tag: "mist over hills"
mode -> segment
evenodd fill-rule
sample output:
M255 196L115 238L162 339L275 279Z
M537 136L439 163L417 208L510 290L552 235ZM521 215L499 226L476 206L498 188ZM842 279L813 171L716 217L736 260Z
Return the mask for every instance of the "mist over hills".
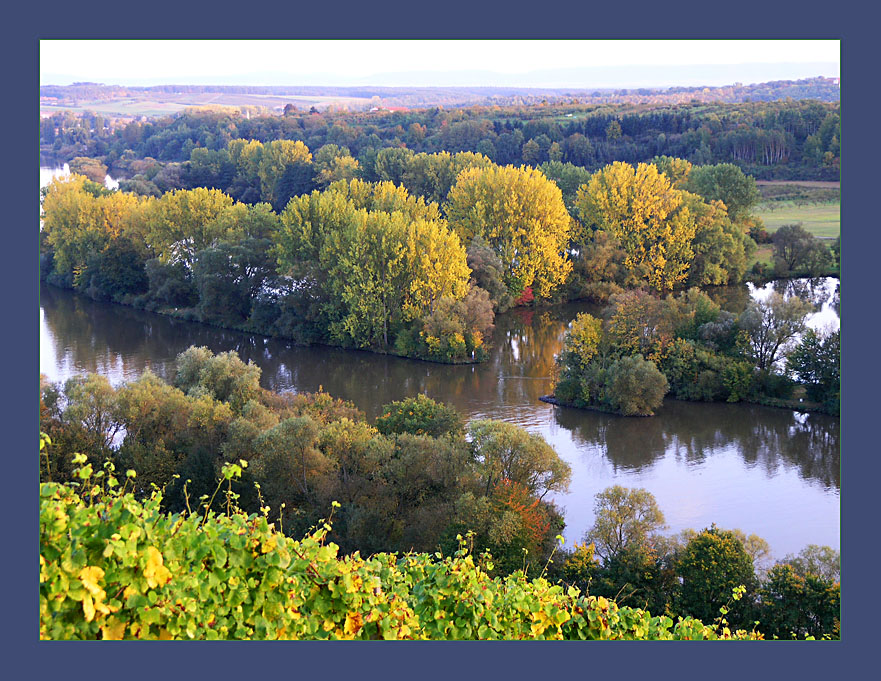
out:
M748 84L779 80L795 80L819 76L837 78L840 72L839 64L830 62L806 63L761 63L682 65L629 65L594 67L567 67L512 74L478 69L463 71L392 71L360 77L333 73L293 73L280 70L271 70L237 74L193 76L174 78L159 76L148 78L127 78L123 83L117 78L104 78L97 74L86 77L55 73L41 73L41 85L67 85L84 81L139 87L171 84L249 86L404 87L499 87L585 90L611 88L715 87L737 83Z

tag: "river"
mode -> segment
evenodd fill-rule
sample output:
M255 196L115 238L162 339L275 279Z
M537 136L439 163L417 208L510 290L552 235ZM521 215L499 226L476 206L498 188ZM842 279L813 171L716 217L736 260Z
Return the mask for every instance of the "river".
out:
M383 404L422 392L457 408L467 419L494 418L509 421L541 434L572 467L570 492L552 497L565 512L567 545L580 538L593 522L593 496L612 484L645 488L655 496L666 517L669 533L706 527L739 528L767 539L775 558L797 552L810 543L839 547L840 489L839 419L749 404L709 404L667 400L652 418L629 418L544 404L537 398L551 391L553 362L568 323L578 311L598 312L587 304L572 304L545 310L518 310L498 316L490 359L483 364L453 366L327 347L294 347L281 340L230 331L91 300L68 291L43 286L40 304L40 371L56 382L85 371L105 374L115 384L134 379L147 368L169 378L175 356L191 345L205 345L215 352L232 350L261 367L263 387L278 391L315 391L321 387L334 396L350 400L374 419ZM744 285L713 292L732 310L744 306L751 296L760 297L777 287L783 294L810 297L820 309L810 320L813 327L837 326L837 279L780 281L759 289Z

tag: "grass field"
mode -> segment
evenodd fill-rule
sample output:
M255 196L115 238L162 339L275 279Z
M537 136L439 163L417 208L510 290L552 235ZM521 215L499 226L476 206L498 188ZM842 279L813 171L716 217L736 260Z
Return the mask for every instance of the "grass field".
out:
M840 203L797 204L789 201L766 203L759 206L754 213L764 221L766 230L770 233L786 224L801 223L805 229L817 237L824 238L834 238L839 236L841 231L840 220Z

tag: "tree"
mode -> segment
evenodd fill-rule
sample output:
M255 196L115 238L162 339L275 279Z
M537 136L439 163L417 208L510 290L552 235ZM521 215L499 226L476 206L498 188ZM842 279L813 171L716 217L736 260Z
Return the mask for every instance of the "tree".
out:
M823 579L835 582L840 582L840 552L828 546L809 544L796 555L787 555L782 562L791 566L797 575L804 577L810 574L815 575Z
M801 270L806 270L814 274L819 274L825 268L831 265L833 260L831 250L802 227L801 223L782 225L771 237L774 247L775 269L782 273Z
M516 296L531 286L538 297L548 298L554 290L563 284L572 268L567 252L570 233L570 218L565 208L559 188L535 169L493 166L462 170L450 192L446 210L450 225L467 245L477 236L481 236L499 257L505 269L504 279L510 293Z
M352 157L349 149L345 147L341 148L334 144L327 144L317 150L312 161L315 175L314 182L319 189L325 188L334 182L342 180L348 181L355 178L359 172L359 162Z
M739 227L730 220L723 204L719 201L705 202L698 196L689 192L683 192L684 200L695 218L695 236L692 245L694 256L688 275L688 282L698 285L724 285L740 281L747 269L747 261L757 247L750 237Z
M564 348L561 363L586 368L597 353L603 334L602 321L586 313L578 313L570 325L564 339Z
M398 325L432 313L441 299L461 300L467 295L469 272L464 251L458 238L439 217L436 205L410 196L405 188L386 182L374 184L354 180L334 183L325 191L293 199L283 213L277 251L281 270L303 282L314 281L328 297L324 307L330 336L339 342L350 342L360 347L390 347Z
M82 175L94 182L103 185L107 174L107 166L97 159L86 157L75 157L69 161L70 173Z
M468 425L468 432L473 456L485 495L489 496L494 488L503 480L523 485L529 494L541 499L550 491L564 491L568 489L571 473L570 467L539 434L532 434L513 424L492 420L475 420Z
M615 361L608 369L605 388L601 395L601 400L623 415L652 415L655 409L661 405L669 387L666 377L658 369L653 361L645 360L641 355L633 355Z
M441 204L447 201L450 190L456 182L459 173L468 168L487 168L494 165L490 159L480 154L469 152L450 153L445 150L434 154L420 153L407 159L401 182L414 196L424 196L426 201Z
M652 162L658 169L662 173L667 177L673 187L677 189L684 189L686 185L693 166L690 162L685 159L663 155L652 158Z
M677 564L677 571L682 581L677 607L683 613L710 623L720 616L720 608L727 605L730 609L726 617L733 628L747 625L750 621L751 609L751 594L755 591L756 583L753 562L740 541L733 532L720 529L714 525L693 536L683 550ZM739 586L746 587L748 596L738 601L732 601L732 591Z
M806 329L806 316L814 309L811 304L795 296L785 298L777 292L773 292L764 300L750 300L745 311L739 317L739 326L746 332L749 346L748 352L759 369L770 371L780 352L785 352L792 340Z
M797 379L806 386L806 392L809 399L827 404L837 410L840 397L840 331L835 331L823 336L812 329L808 329L797 346L788 356L786 362L787 370L793 373Z
M800 576L791 565L777 564L769 571L767 579L761 586L758 592L760 599L759 628L768 638L839 638L840 600L840 584L812 573Z
M611 561L627 548L648 548L654 541L658 532L665 527L665 518L652 494L644 489L630 489L616 485L595 494L594 523L585 535L584 542L594 544L594 553L606 562Z
M193 281L199 296L198 310L201 320L207 322L219 322L226 325L240 325L248 320L255 300L266 282L274 277L276 261L271 252L271 240L250 238L234 244L222 243L197 253L193 273Z
M188 394L196 396L206 394L221 402L228 402L238 414L251 399L257 398L261 391L259 383L261 368L249 361L246 365L234 351L214 355L207 347L191 347L176 357L175 364L176 372L174 382L174 386Z
M403 183L405 174L414 155L412 149L396 147L389 147L379 150L376 154L374 165L374 172L378 180L383 181L390 181L397 185Z
M214 245L225 236L224 224L217 220L225 210L233 206L233 199L217 189L196 188L191 190L178 190L164 194L153 206L148 215L146 241L158 254L163 263L181 263L189 270L192 266L197 252Z
M257 167L257 176L259 176L261 196L263 200L275 205L279 202L276 193L277 183L288 167L298 163L308 163L312 161L312 156L307 146L302 141L282 140L274 140L264 146Z
M589 231L600 230L611 232L623 247L626 254L625 265L639 279L644 280L658 290L668 290L686 278L693 255L692 244L696 229L694 217L683 201L683 192L672 188L670 182L654 165L641 163L635 168L627 163L616 162L591 175L590 182L579 189L576 198L576 207L584 225Z
M736 165L729 163L720 163L715 165L693 166L684 188L701 196L707 201L718 200L723 202L732 221L739 223L748 218L750 210L758 202L759 197L754 178L746 174Z

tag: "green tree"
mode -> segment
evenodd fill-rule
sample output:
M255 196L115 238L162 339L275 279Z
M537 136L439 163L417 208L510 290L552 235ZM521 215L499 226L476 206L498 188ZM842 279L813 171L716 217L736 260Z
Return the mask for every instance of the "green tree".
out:
M319 189L325 188L334 182L342 180L347 181L354 179L359 173L359 162L352 157L349 149L345 147L341 148L334 144L327 144L317 150L312 160L315 175L314 182Z
M760 199L754 178L746 174L736 165L729 163L721 163L714 165L693 166L684 188L701 196L707 201L719 200L723 202L732 221L739 223L747 219L751 210Z
M601 400L623 415L652 415L661 404L669 386L666 378L658 369L653 361L645 360L641 355L634 355L616 360L608 369L605 389L601 395Z
M761 586L758 592L760 598L759 629L768 637L787 639L792 638L839 638L840 602L840 584L814 574L799 575L791 565L777 564L769 571L767 579Z
M426 435L436 438L446 435L457 437L463 435L463 424L461 416L453 408L437 402L421 393L414 398L408 398L385 405L375 424L378 431L385 435L408 433L416 435Z
M775 270L781 273L804 270L814 274L819 274L831 265L833 260L831 250L802 227L801 223L784 225L774 232L771 238L774 246Z
M475 420L468 425L468 433L474 458L484 495L489 496L494 488L503 480L523 485L529 494L541 499L550 491L564 491L568 489L572 469L540 435L530 433L513 424L492 420Z
M679 599L677 605L679 612L711 622L720 616L720 608L727 605L730 609L725 618L734 626L741 627L750 624L751 609L751 599L756 587L756 580L752 560L741 542L733 532L718 528L714 525L694 535L684 548L677 564L677 571L682 581ZM746 587L748 596L732 603L732 591L739 586Z
M256 172L260 182L261 199L277 206L279 197L275 194L279 179L283 176L287 168L298 163L308 163L312 161L312 156L307 146L299 140L276 140L264 145L257 164Z
M809 328L799 343L787 357L786 367L801 383L805 384L808 398L828 405L838 412L840 396L840 331L835 331L824 336Z
M261 369L251 362L244 363L234 351L214 355L207 347L191 347L176 357L175 364L176 372L173 385L191 396L206 394L221 402L227 402L238 414L250 400L257 397L261 391L259 383Z

